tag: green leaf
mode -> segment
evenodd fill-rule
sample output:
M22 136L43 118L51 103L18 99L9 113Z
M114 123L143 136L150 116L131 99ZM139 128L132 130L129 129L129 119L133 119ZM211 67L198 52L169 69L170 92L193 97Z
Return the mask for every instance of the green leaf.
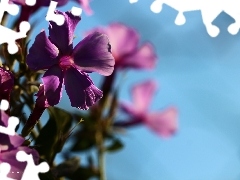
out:
M114 140L113 138L112 144L107 147L106 150L110 152L118 151L119 150L123 148L124 146L120 140L115 138Z
M49 115L49 119L47 123L42 129L37 139L35 145L39 147L37 148L36 148L41 156L42 156L51 164L56 154L61 151L62 148L66 140L66 139L63 138L68 136L72 121L72 115L67 112L59 108L55 107L51 107L49 108L48 109Z

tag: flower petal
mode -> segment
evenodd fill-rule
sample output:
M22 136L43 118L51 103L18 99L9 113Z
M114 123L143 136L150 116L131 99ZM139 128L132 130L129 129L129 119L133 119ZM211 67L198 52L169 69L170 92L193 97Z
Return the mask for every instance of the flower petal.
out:
M58 56L59 52L56 46L50 42L50 41L47 37L45 31L43 31L37 35L35 40L32 46L29 51L29 53L27 56L27 64L31 70L36 70L47 69L56 63L57 63L57 61L56 57Z
M51 42L57 46L61 53L66 55L67 54L71 53L73 45L72 46L73 40L74 31L78 23L81 19L79 16L74 16L72 13L68 12L64 12L56 11L56 14L60 14L64 16L65 20L63 25L59 26L54 22L52 21L50 21L49 28L49 35Z
M95 86L90 78L86 73L79 71L72 67L66 71L65 75L64 80L66 91L68 95L71 102L71 106L81 109L87 110L87 109L98 101L102 96L103 95L101 90L100 90Z
M173 135L176 131L178 127L177 116L178 113L176 108L175 107L171 107L161 112L157 112L151 113L146 116L145 122L152 130L158 134L163 137L169 137Z
M53 106L59 103L60 100L62 95L62 91L63 77L63 73L59 66L54 66L52 67L46 71L42 79L43 80L45 95L47 97L47 101L49 105Z
M120 58L128 54L137 49L138 44L139 40L139 35L136 30L125 25L120 23L111 23L105 30L105 31L108 37L112 47L112 52L115 58L116 59Z
M153 95L156 90L157 86L157 84L156 82L152 80L149 80L142 83L138 84L133 87L131 91L133 102L133 104L135 108L138 112L147 112L149 106L152 99Z
M143 69L153 69L155 66L157 58L156 54L154 52L153 46L149 43L145 43L145 44L141 46L138 50L129 55L124 57L119 61L116 63L118 63L117 66L121 68L126 68L126 67L130 68Z
M134 106L136 106L135 104L131 104L127 102L120 102L119 107L120 110L125 113L129 115L130 116L132 117L130 118L137 119L141 118L142 120L143 114L147 113L145 111L141 111Z
M106 76L111 75L114 69L114 66L115 62L113 57L111 53L111 47L109 43L109 41L106 35L96 32L93 33L89 35L80 42L76 46L73 51L73 56L72 54L75 64L77 65L79 70L89 72L98 72L99 74L106 75Z

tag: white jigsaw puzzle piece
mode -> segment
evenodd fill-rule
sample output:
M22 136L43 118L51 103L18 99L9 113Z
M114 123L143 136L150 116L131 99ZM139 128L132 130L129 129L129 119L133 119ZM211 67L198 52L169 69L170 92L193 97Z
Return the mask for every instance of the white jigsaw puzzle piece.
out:
M42 162L38 165L35 165L33 158L31 154L30 155L26 153L23 151L18 151L16 155L16 159L20 162L27 162L27 165L22 176L22 179L20 180L30 180L28 179L35 180L40 180L38 174L39 173L44 173L49 171L49 166L46 162Z
M129 0L129 3L134 4L132 3L137 3L139 1L137 0Z
M10 5L9 0L1 0L0 3L0 21L1 23L4 12L7 12L12 15L17 15L19 12L19 7L15 4L11 4Z
M16 127L19 123L19 119L16 117L11 116L10 118L9 116L8 123L8 127L6 127L0 126L0 133L2 133L8 135L14 136L15 134L15 129Z
M10 54L14 54L17 53L18 49L18 46L17 46L15 41L19 39L24 38L26 37L26 33L30 30L30 25L28 22L24 21L20 23L20 28L19 26L20 31L18 32L16 32L8 28L1 25L0 26L0 34L2 34L0 37L0 44L7 43L8 43L8 51ZM0 5L0 21L1 23L4 12L7 12L12 15L17 15L19 11L19 7L17 5L9 3L9 0L1 0ZM36 0L27 0L27 3L30 4L34 4Z
M29 6L34 6L36 4L36 0L25 0L25 3Z
M20 162L27 162L27 165L23 173L21 180L40 180L38 176L38 173L44 173L49 171L49 165L45 162L40 163L39 165L35 165L32 154L28 154L23 151L18 151L16 155L16 159ZM16 134L15 129L16 127L19 123L19 119L16 117L11 116L8 120L8 127L6 127L0 126L0 133L3 133L9 135L14 135ZM2 162L0 160L0 180L15 180L17 179L8 178L7 175L10 171L11 167L8 163ZM7 110L9 107L9 102L5 100L2 100L0 104L0 110ZM0 146L0 154L3 147L5 150L5 146Z
M17 32L16 32L8 28L1 25L0 26L0 34L4 34L4 36L0 36L0 44L7 43L8 43L8 50L10 54L14 54L17 53L18 49L18 47L15 41L22 38L25 38L27 33L30 29L30 24L28 22L24 21L20 23L19 30L21 31Z
M15 129L16 127L19 123L19 119L17 117L11 116L10 118L9 116L8 123L8 127L5 127L0 125L0 133L1 133L13 136L15 135ZM7 100L2 100L0 106L0 110L6 111L9 107L9 104Z
M228 26L228 32L233 35L237 34L239 32L240 26L240 0L228 0L230 1L222 0L215 1L203 0L181 0L183 1L177 0L156 0L151 4L150 8L152 12L156 13L160 13L162 9L162 5L165 4L173 8L178 11L178 14L175 20L175 24L179 25L183 25L186 21L185 17L183 14L184 12L200 10L202 15L203 22L209 35L213 37L216 37L219 33L220 31L218 27L212 24L212 23L221 12L224 12L231 16L235 21L235 22Z
M0 180L17 180L15 179L14 179L7 177L7 175L10 171L11 167L8 163L2 162L4 163L0 163Z

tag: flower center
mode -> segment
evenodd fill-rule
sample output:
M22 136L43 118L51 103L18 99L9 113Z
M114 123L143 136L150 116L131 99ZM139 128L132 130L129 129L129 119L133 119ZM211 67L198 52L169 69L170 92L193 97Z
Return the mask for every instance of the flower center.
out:
M60 59L59 64L59 65L62 70L66 70L70 68L74 63L74 62L71 56L64 56Z

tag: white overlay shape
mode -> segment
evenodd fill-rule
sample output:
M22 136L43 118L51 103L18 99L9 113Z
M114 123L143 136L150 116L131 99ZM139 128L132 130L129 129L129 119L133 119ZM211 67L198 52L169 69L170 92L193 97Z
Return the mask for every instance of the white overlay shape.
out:
M228 31L230 34L235 35L239 32L240 26L240 0L219 0L215 1L203 0L154 0L150 6L150 10L155 13L160 13L162 9L162 5L165 4L171 7L177 11L178 11L178 14L175 20L175 24L177 25L181 25L185 24L186 20L184 14L182 13L186 12L200 10L201 12L203 22L206 28L208 34L212 37L217 37L220 32L219 28L211 23L217 18L217 16L222 12L224 12L230 16L236 21L228 26ZM130 3L134 3L138 1L139 0L129 0Z
M35 165L32 154L28 154L23 151L18 151L16 155L16 159L20 162L27 162L27 165L23 173L21 180L30 180L28 179L35 180L40 180L38 176L38 173L44 173L48 171L49 171L50 167L49 166L46 162L43 162L38 165ZM12 135L12 136L16 134L15 129L18 124L19 124L19 120L17 117L11 116L8 120L8 127L6 127L0 126L0 133L6 134L8 135ZM10 173L20 173L18 172L10 172L11 167L8 163L0 161L0 180L17 180L8 177L6 176ZM7 110L9 107L9 102L5 100L2 100L0 104L0 110ZM6 150L1 148L5 148L5 146L0 146L0 154L1 154L1 150Z

